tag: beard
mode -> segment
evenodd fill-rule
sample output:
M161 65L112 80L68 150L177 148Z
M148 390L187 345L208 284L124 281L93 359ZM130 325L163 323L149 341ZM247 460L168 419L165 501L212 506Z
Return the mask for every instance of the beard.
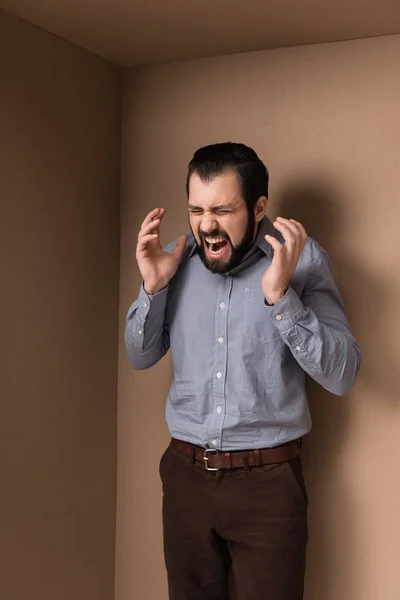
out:
M239 265L245 256L252 248L255 229L255 216L253 211L248 211L248 215L246 227L244 234L240 242L236 245L233 244L229 236L224 230L217 228L210 232L205 233L200 230L199 233L201 240L200 245L195 238L198 254L204 265L208 270L215 274L226 274ZM230 248L230 255L227 260L210 258L206 253L206 237L219 237L224 238Z

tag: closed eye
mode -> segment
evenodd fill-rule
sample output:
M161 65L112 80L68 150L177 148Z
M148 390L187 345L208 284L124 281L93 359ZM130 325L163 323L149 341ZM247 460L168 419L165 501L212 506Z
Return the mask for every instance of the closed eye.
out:
M210 210L211 213L217 215L226 215L231 214L233 213L235 209L230 207L231 206L222 207L224 206L218 207L218 206L213 209ZM188 207L189 213L193 215L200 215L204 214L204 210L203 208L192 205Z

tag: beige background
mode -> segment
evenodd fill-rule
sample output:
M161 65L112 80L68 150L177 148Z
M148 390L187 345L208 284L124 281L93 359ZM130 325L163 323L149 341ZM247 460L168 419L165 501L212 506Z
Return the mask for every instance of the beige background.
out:
M310 395L315 430L305 442L304 463L310 494L310 538L306 600L399 600L400 588L400 482L398 477L400 412L398 393L400 286L397 276L400 254L398 238L399 205L400 75L400 35L374 39L263 52L145 67L125 73L123 107L120 330L122 334L126 311L137 294L139 282L134 255L136 233L143 217L153 207L164 206L168 209L162 238L165 243L187 229L184 181L187 163L197 146L222 140L243 141L256 149L271 171L270 215L280 214L302 220L312 235L329 250L353 327L365 353L362 373L354 390L347 397L337 398L311 384ZM167 599L161 544L161 496L157 470L159 457L168 439L164 418L164 404L171 373L169 357L148 372L135 372L128 366L120 337L117 536L116 557L116 600L139 598Z
M1 308L0 313L0 596L2 600L110 600L113 596L115 517L117 349L119 234L119 184L120 72L116 67L26 23L0 14L0 203Z
M312 383L309 387L315 429L305 442L304 460L310 498L310 544L305 600L399 600L400 499L398 434L400 423L397 374L400 356L399 337L398 229L400 106L400 35L167 64L125 71L122 110L122 153L120 162L120 71L104 61L23 22L0 13L0 120L1 210L0 227L1 285L0 428L0 596L6 600L130 600L138 598L167 599L161 532L161 491L156 467L169 436L164 422L164 403L172 372L169 356L149 372L134 372L128 365L120 334L118 372L118 486L115 506L116 472L118 283L120 258L119 328L122 335L126 311L138 292L139 278L134 258L135 240L141 220L153 206L166 206L168 211L163 231L165 243L187 229L184 183L187 162L198 145L230 139L252 144L271 171L270 215L282 214L302 220L312 235L329 250L355 332L363 348L364 362L358 384L346 398L335 398ZM117 518L115 565L115 596L113 592L115 513ZM121 198L121 254L119 250L119 194ZM119 193L119 162L123 168Z
M103 1L93 0L1 0L1 7L14 14L123 67L132 67L144 64L227 54L231 53L363 38L400 32L400 13L398 0L309 0L252 0L248 3L241 0L137 0L133 1L121 0Z

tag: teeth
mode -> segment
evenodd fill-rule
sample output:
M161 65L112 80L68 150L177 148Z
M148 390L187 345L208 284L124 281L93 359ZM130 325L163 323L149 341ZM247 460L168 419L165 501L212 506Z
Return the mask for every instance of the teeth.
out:
M225 239L221 237L217 238L216 238L209 237L205 238L208 243L217 243L225 241Z
M222 248L216 251L211 250L211 249L209 250L212 255L216 255L215 256L220 254L224 252L225 251L225 247Z

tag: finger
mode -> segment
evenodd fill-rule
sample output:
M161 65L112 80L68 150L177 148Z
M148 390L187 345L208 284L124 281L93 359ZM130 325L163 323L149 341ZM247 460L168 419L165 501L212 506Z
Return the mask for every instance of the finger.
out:
M150 233L159 233L158 228L159 223L160 225L160 219L157 218L150 222L140 230L138 236L138 240L139 240L146 235Z
M148 243L156 240L159 238L158 234L148 234L139 240L137 246L137 252L141 252L142 251L146 248Z
M276 221L287 227L296 238L301 236L301 232L297 225L294 221L289 219L285 219L281 217L278 217Z
M160 225L161 221L165 215L165 209L159 209L158 215L155 215L154 219L149 221L148 225L150 225L150 230L153 233L160 233ZM153 226L152 228L151 226L152 224Z
M299 222L293 219L290 219L290 221L298 227L302 235L303 239L305 239L305 241L308 237L308 235L303 225Z
M300 249L304 246L305 240L303 233L301 229L297 224L297 223L292 220L283 219L278 217L280 223L285 226L291 233L292 239L290 243L292 248L300 248Z
M162 219L166 212L164 208L156 208L151 211L146 217L143 222L141 226L141 229L156 218L158 218Z
M295 244L296 240L296 235L288 226L285 222L280 221L276 220L273 224L276 229L281 233L285 241L285 243L291 247Z
M156 225L153 229L153 233L155 233L159 234L160 232L160 226L161 222L165 215L166 210L163 208L161 208L158 217L155 219L154 223L157 219L159 221L158 226Z
M160 210L159 208L155 208L149 213L147 215L143 221L141 225L141 229L142 228L155 218L158 217Z
M187 237L186 235L182 235L177 241L175 248L172 253L175 258L179 260L181 259L187 241Z
M271 245L274 250L274 259L276 257L275 256L280 257L282 256L284 250L284 246L274 237L266 234L265 238L267 242Z

